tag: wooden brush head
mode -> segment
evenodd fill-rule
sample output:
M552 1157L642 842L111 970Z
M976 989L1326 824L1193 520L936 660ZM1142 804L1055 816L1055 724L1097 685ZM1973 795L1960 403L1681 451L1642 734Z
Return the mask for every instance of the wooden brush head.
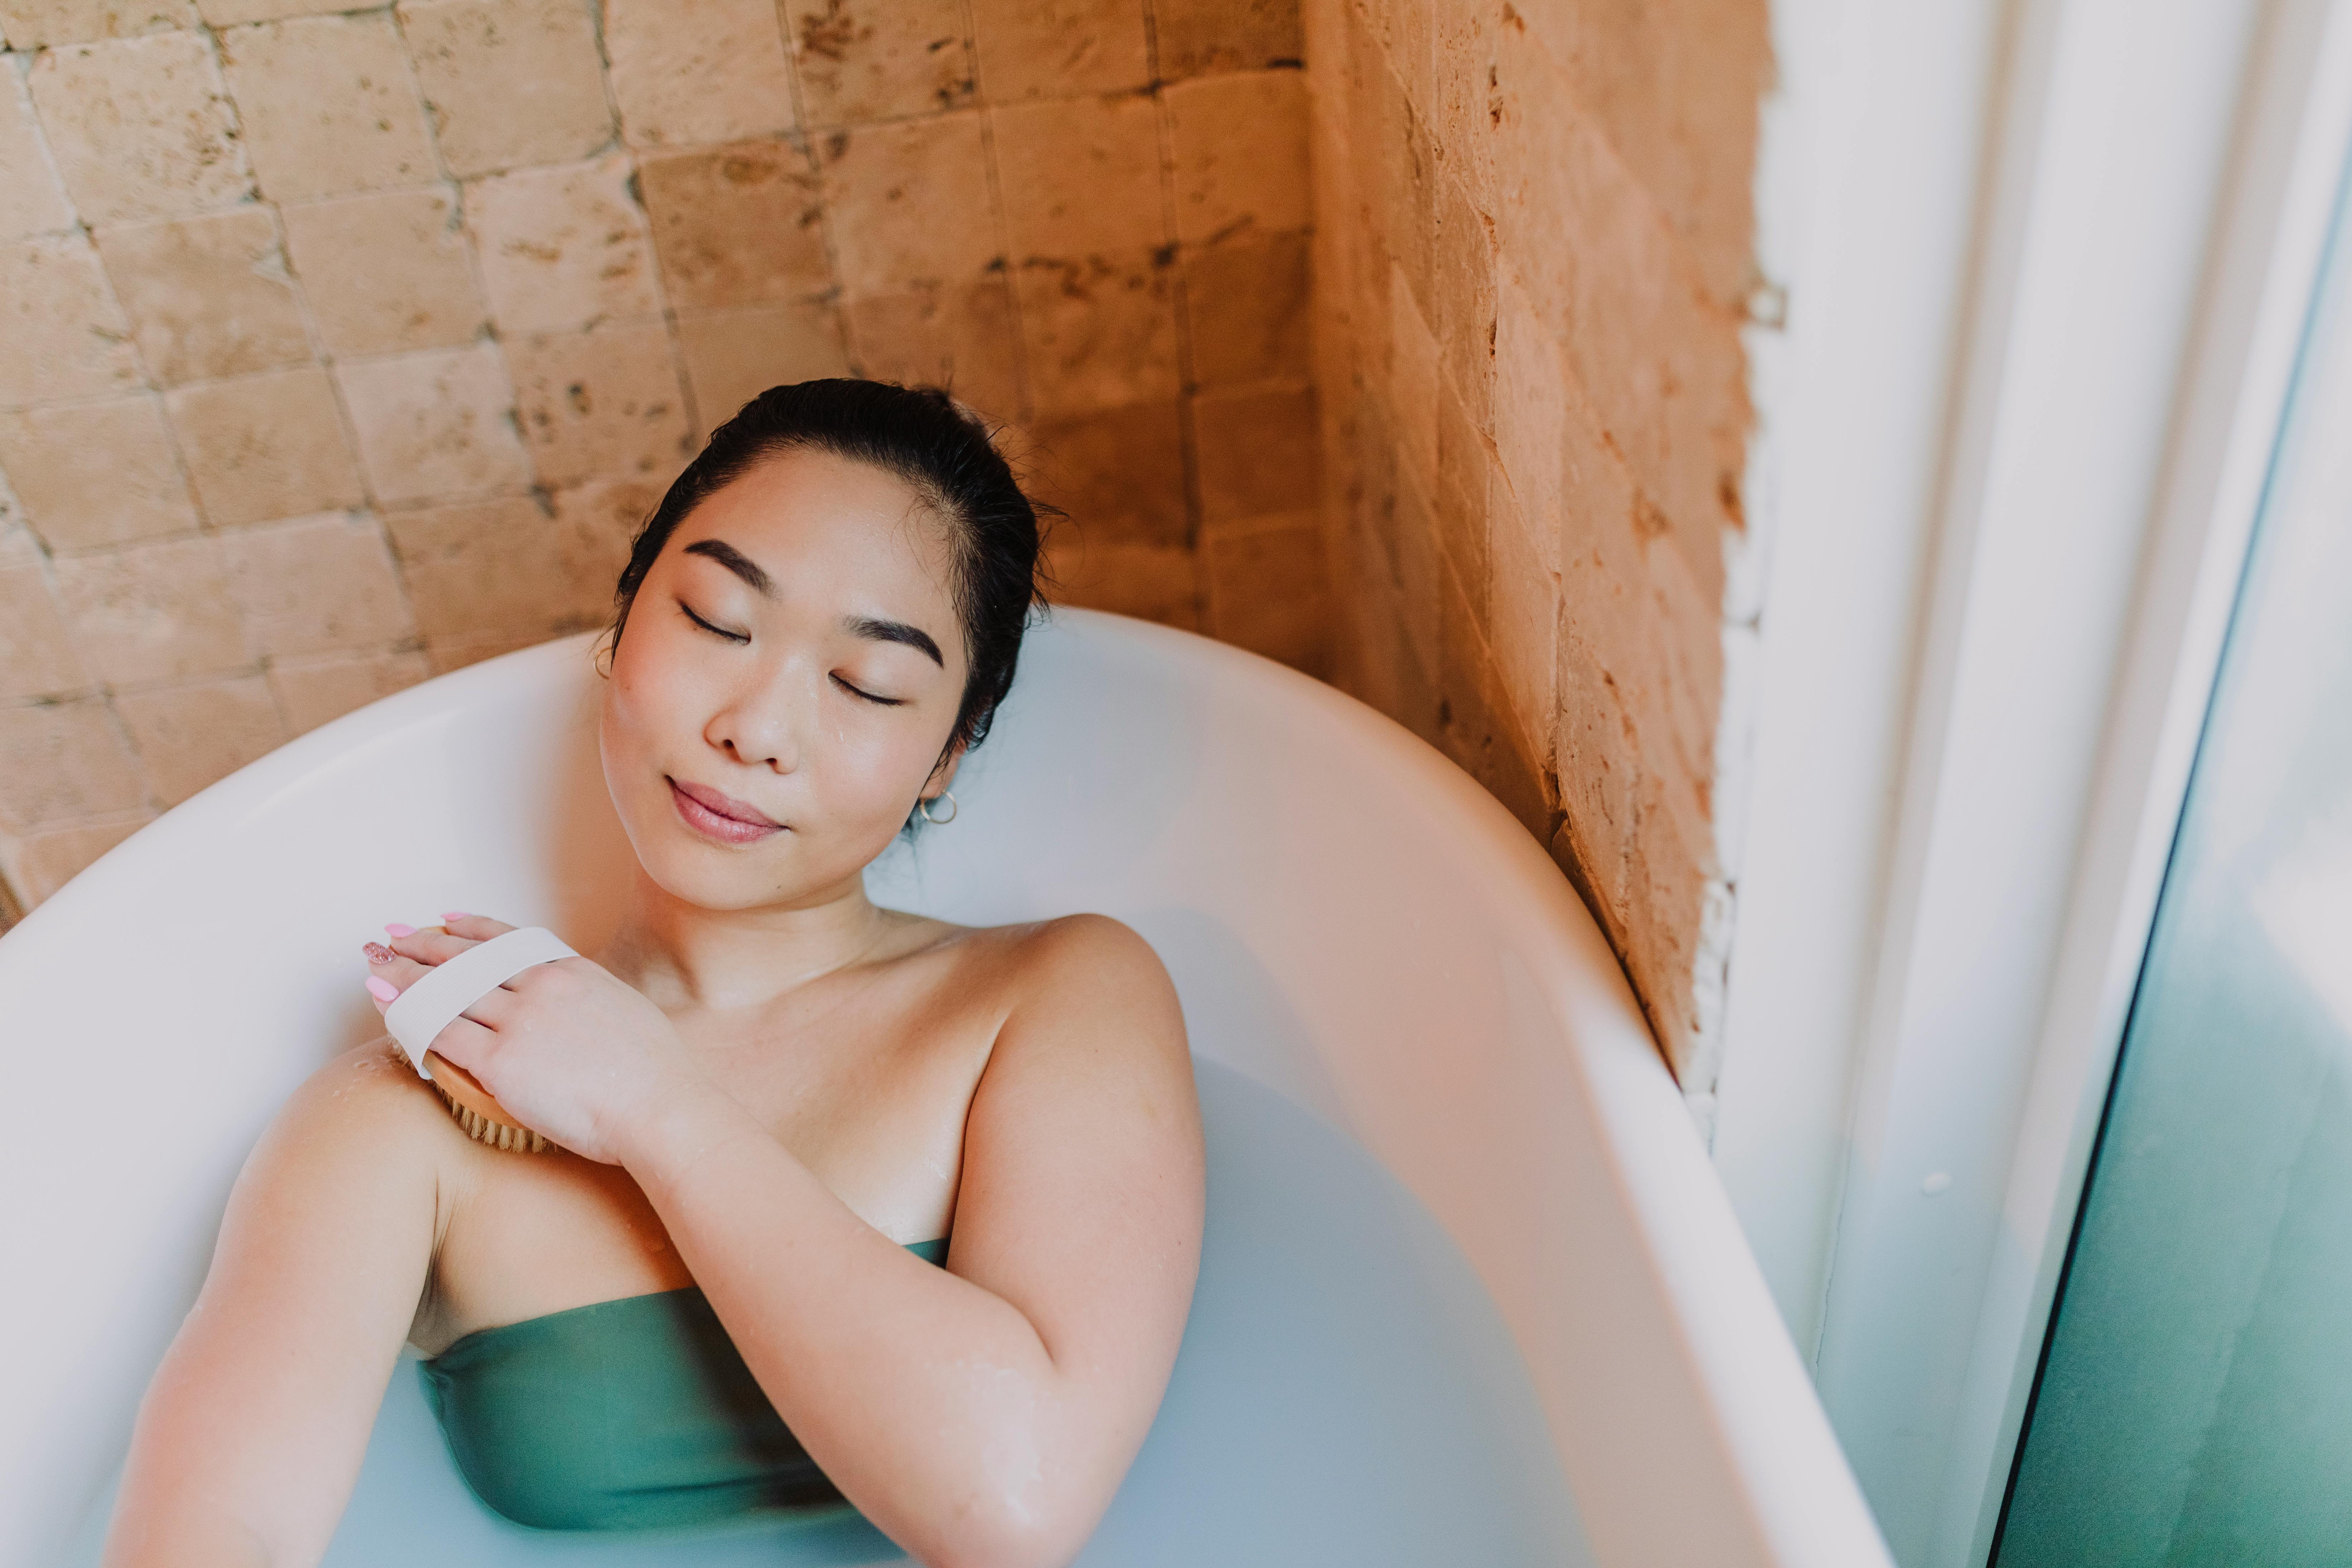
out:
M470 1074L434 1051L426 1051L424 1062L427 1074L463 1130L473 1139L499 1149L530 1152L551 1152L560 1147L526 1127Z

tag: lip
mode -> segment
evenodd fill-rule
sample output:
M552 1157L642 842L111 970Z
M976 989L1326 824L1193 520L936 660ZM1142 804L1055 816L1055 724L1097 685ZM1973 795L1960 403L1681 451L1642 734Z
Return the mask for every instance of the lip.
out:
M748 804L705 786L667 778L677 815L692 828L708 838L730 845L748 845L782 830L783 826L771 819Z

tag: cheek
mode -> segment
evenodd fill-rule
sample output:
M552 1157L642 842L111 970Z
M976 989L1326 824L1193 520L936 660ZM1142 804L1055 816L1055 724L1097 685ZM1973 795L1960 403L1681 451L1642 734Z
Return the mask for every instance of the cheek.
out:
M904 815L936 760L938 742L910 724L885 721L847 722L829 728L804 757L804 768L835 823L862 837L879 832L885 839L903 824Z
M609 720L615 719L641 743L657 739L657 730L676 727L685 720L688 681L675 637L661 637L659 627L647 626L642 636L634 629L614 654L605 706Z
M628 794L643 790L643 783L669 745L685 711L675 662L658 637L643 636L633 628L615 652L603 694L599 717L599 746L605 774L617 802L625 804Z

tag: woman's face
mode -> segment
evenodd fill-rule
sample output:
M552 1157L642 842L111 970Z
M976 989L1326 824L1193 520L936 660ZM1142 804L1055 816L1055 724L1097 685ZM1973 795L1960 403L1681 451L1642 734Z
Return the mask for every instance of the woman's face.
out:
M639 589L614 657L599 731L607 786L644 869L671 895L705 909L740 909L820 902L838 895L893 839L918 797L945 784L934 773L960 710L969 658L951 597L948 527L902 481L880 469L820 451L797 447L760 464L708 499L677 527Z

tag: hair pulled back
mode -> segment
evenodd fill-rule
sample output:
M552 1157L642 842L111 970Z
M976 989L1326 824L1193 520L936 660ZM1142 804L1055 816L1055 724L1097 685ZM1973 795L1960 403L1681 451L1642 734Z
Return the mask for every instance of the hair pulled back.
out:
M969 654L969 674L948 751L979 745L1013 680L1021 641L1031 609L1045 603L1038 583L1041 514L1058 515L1058 510L1027 498L984 423L942 388L831 377L773 387L757 396L719 428L675 481L637 535L616 588L612 642L616 648L638 590L676 528L709 498L761 463L796 447L813 448L884 469L909 486L952 535L950 591Z

